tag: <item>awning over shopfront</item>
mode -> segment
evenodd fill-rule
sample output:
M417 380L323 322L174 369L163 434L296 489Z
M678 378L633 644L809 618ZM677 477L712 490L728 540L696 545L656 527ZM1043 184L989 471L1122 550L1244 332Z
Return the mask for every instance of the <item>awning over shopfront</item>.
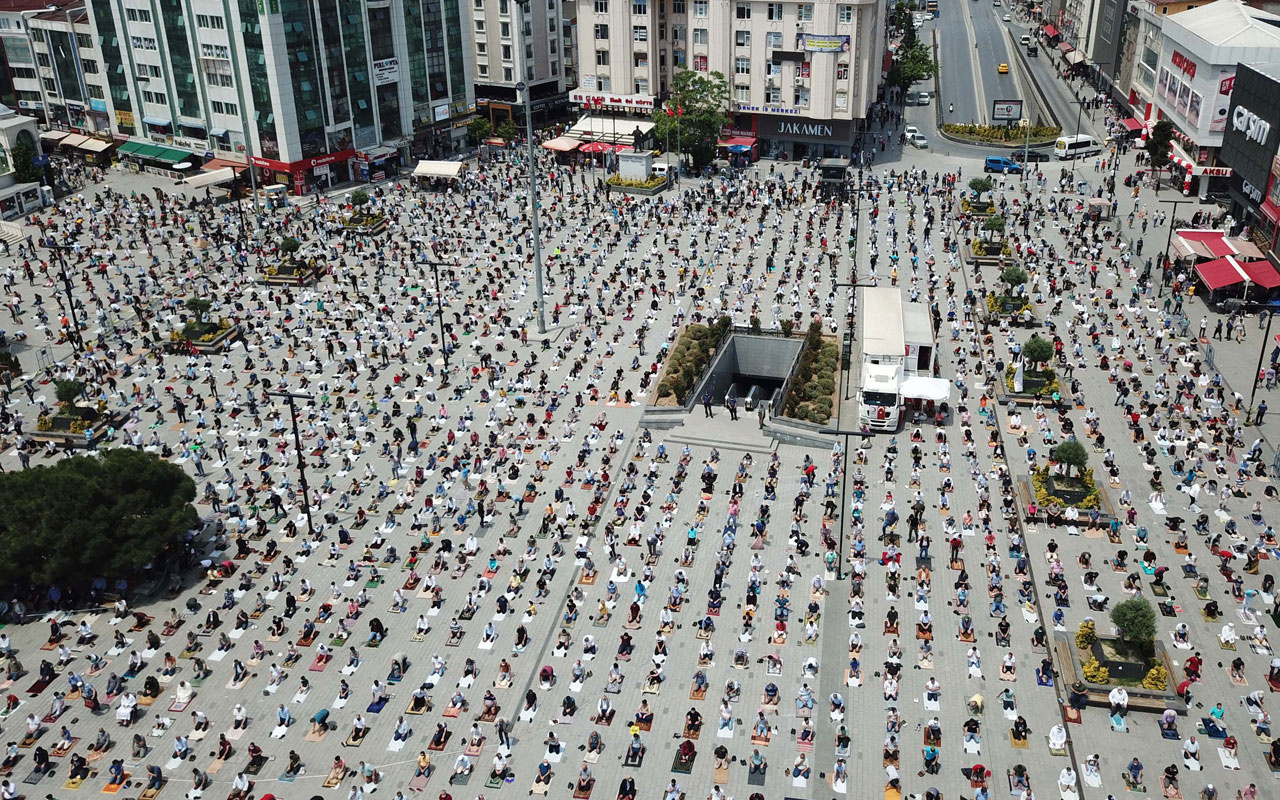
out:
M119 153L127 155L138 155L140 151L154 146L141 142L133 141L126 141L120 145L117 149Z
M197 188L222 184L234 180L236 176L236 171L230 167L223 167L212 171L204 172L198 174L186 180L185 185L191 188Z
M1064 58L1069 64L1074 65L1078 64L1084 61L1085 59L1084 55L1077 50L1073 50L1064 54Z
M1211 259L1232 256L1243 259L1262 259L1266 257L1260 249L1249 240L1237 237L1229 237L1226 231L1209 229L1177 229L1172 240L1175 251L1182 257L1193 256L1204 259Z
M380 145L363 151L364 157L371 163L379 162L398 154L397 148L384 145Z
M69 135L70 132L58 130L49 130L41 133L40 136L41 141L53 144L58 142Z
M1143 128L1143 123L1134 117L1123 119L1122 123L1129 132L1137 132Z
M542 148L559 152L570 152L578 148L582 145L582 141L566 136L561 136L542 143Z
M1067 53L1073 51L1075 48L1068 43L1062 42L1057 45L1057 49L1063 53Z
M172 127L172 120L167 118L151 117L145 117L144 115L143 121L146 125L157 127Z
M79 149L89 152L97 153L102 152L112 147L113 143L99 139L93 138L88 138L76 147Z
M413 176L418 177L455 179L459 178L466 165L462 162L430 160L420 160L413 171Z
M191 153L183 150L161 146L157 146L157 152L143 157L145 157L168 164L175 164L181 162L194 160Z
M580 147L580 151L585 153L592 154L607 152L611 150L610 145L600 142L590 142Z
M729 147L742 146L749 148L755 145L757 141L756 137L733 136L728 139L726 143Z
M1273 289L1280 285L1280 275L1269 260L1264 259L1244 262L1236 262L1245 273L1252 284L1268 289Z
M642 136L647 134L655 127L653 122L632 117L588 116L579 120L566 132L565 136L583 141L593 141L614 144L633 144L634 134L638 129Z
M484 145L502 147L506 145L506 141L500 137L491 137L484 139L483 143Z
M951 382L946 379L917 375L906 378L902 383L900 389L902 396L909 399L918 399L939 402L950 400Z
M69 134L58 142L59 146L64 146L77 147L88 139L89 137L77 134Z
M1059 33L1055 26L1051 24L1046 24L1043 29L1045 36L1051 38L1055 37L1059 35Z
M1210 291L1214 291L1246 281L1247 276L1231 257L1224 257L1209 261L1205 261L1196 265L1195 269L1201 280Z

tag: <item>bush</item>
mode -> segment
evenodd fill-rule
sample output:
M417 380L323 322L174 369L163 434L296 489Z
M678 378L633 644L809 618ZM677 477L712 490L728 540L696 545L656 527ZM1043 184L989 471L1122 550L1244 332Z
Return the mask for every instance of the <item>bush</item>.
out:
M625 179L617 174L613 174L607 180L608 184L622 188L631 188L654 189L664 186L667 182L666 176L651 175L642 180L630 179Z
M667 385L679 404L687 403L688 393L694 389L698 380L709 364L714 348L719 346L730 326L726 316L713 323L714 328L698 323L691 324L686 327L667 357L666 374L659 383Z
M1137 596L1119 603L1111 610L1110 617L1118 632L1121 641L1125 646L1145 653L1151 649L1156 633L1156 618L1154 608L1147 599Z
M1164 666L1157 664L1148 671L1142 682L1142 686L1147 689L1158 691L1165 691L1168 687L1168 672Z
M1027 135L1026 129L1020 126L966 124L961 123L948 123L943 126L944 133L959 138L987 142L1008 142L1012 141L1023 142ZM1030 138L1033 144L1041 143L1055 139L1060 135L1061 129L1056 126L1031 126Z
M286 237L280 241L279 248L282 254L287 256L295 253L301 248L301 242L297 239L293 237Z
M968 184L969 189L974 192L975 196L980 196L985 193L991 191L994 187L994 183L991 176L982 176L971 178Z
M1024 344L1022 348L1022 354L1033 368L1051 361L1053 357L1053 347L1048 341L1037 335L1032 335Z
M781 329L785 337L790 337L796 324L790 319L784 319L780 324Z
M84 387L84 383L76 380L55 380L55 395L58 401L67 406L73 405L82 395Z
M1100 664L1096 657L1092 657L1082 664L1082 673L1086 681L1097 684L1108 684L1110 679L1108 668Z
M758 335L762 333L762 328L761 321L758 316L752 316L749 322L750 332L753 334Z
M352 207L357 209L366 204L370 201L370 197L367 191L360 189L353 192L349 199L350 204Z
M1079 624L1075 637L1076 645L1079 650L1088 650L1097 642L1096 625L1094 621L1090 619L1086 619Z

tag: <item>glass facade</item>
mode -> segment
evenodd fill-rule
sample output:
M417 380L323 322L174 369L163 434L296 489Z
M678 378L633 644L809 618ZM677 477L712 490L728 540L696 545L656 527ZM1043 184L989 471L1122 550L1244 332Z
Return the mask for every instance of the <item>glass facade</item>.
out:
M56 30L45 30L47 44L53 57L53 66L56 73L63 98L70 101L81 103L85 102L81 91L74 49L75 45L68 33Z
M351 111L345 70L341 27L336 0L318 0L320 15L319 19L324 43L325 63L328 82L327 88L332 125L340 125L351 120Z
M345 64L345 79L348 83L349 101L355 133L354 143L357 148L370 147L378 143L374 111L370 67L366 47L366 26L363 12L364 4L359 0L338 0L342 22L342 36Z
M426 26L426 35L427 43L426 62L430 92L430 101L437 102L448 98L448 76L446 70L446 56L444 30L444 21L440 0L424 0L427 9Z
M279 6L283 23L299 140L303 157L313 157L324 153L326 145L324 133L325 121L324 93L319 70L320 66L310 4L307 0L280 0Z
M166 55L170 65L175 96L170 99L178 115L195 118L203 118L192 61L186 18L181 0L157 0L163 19Z
M444 0L444 10L445 20L444 29L448 42L448 65L449 83L452 88L452 101L465 103L467 80L463 49L462 25L458 0Z
M430 90L428 82L427 57L421 0L404 0L404 19L408 57L408 78L413 100L413 120L416 125L421 120L430 120Z
M241 40L246 57L246 71L249 77L250 91L254 112L250 125L258 130L261 156L274 159L279 158L279 147L274 115L272 97L267 73L258 4L253 0L238 0L241 23Z

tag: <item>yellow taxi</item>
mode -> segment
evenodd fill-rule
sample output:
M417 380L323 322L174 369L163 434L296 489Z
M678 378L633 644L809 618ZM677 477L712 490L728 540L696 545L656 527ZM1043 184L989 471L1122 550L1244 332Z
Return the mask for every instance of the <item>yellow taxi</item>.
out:
M1009 67L1008 63L1001 62L998 66L998 74L1009 74Z

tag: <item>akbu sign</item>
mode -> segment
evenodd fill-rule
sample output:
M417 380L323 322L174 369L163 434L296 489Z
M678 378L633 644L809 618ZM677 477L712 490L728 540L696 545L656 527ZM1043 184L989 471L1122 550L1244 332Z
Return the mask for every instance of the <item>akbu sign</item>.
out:
M1232 126L1235 131L1243 133L1246 139L1261 144L1265 144L1271 129L1270 123L1243 106L1237 105L1232 113Z
M1178 51L1174 50L1172 57L1172 64L1179 69L1190 78L1194 78L1196 73L1197 67L1196 63Z

